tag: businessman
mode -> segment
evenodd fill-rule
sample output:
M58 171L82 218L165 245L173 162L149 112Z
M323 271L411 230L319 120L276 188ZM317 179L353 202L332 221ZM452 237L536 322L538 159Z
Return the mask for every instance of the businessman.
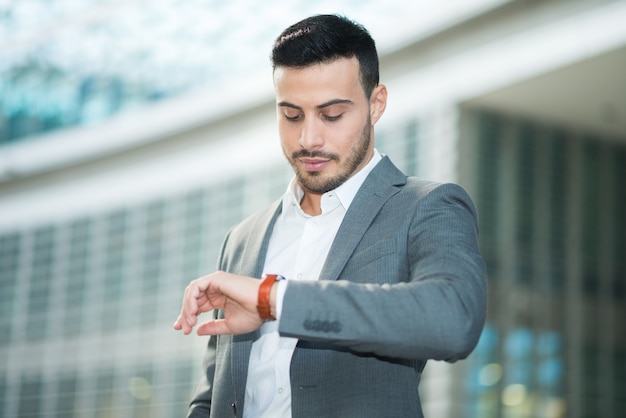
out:
M223 243L216 272L192 281L185 290L181 312L173 327L188 335L194 327L199 335L210 335L203 366L203 375L191 402L189 417L423 417L417 386L428 359L452 362L466 357L474 349L484 324L486 307L486 271L478 249L477 215L471 199L458 185L429 182L406 176L374 147L374 126L386 110L387 88L379 83L378 60L375 43L364 27L341 16L316 15L295 24L280 34L271 50L279 134L282 149L295 174L284 195L274 204L254 214L232 229ZM206 322L197 318L204 312L212 313Z

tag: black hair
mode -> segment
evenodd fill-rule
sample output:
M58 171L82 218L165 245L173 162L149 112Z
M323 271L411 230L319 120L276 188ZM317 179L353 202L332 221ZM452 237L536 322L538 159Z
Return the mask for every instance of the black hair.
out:
M368 99L374 89L379 83L379 63L375 43L373 39L365 27L345 17L337 15L315 15L298 22L284 30L275 41L272 51L271 58L273 69L284 67L301 68L316 64L328 63L340 58L349 58L356 57L359 63L361 84Z

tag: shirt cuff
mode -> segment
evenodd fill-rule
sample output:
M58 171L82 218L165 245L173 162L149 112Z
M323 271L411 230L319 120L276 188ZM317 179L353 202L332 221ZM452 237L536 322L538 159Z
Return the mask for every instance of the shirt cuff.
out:
M276 317L277 321L279 321L281 316L283 304L283 300L285 295L287 284L287 280L280 280L277 282L276 297Z

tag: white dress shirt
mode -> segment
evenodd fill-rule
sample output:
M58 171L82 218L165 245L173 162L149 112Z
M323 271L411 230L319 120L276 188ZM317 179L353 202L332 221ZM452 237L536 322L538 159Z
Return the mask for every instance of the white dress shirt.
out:
M277 290L277 321L266 322L260 329L260 338L253 343L250 356L243 414L244 418L291 418L290 363L298 339L278 336L278 325L282 311L282 303L289 280L318 280L320 273L336 234L351 203L368 174L381 159L381 155L374 149L374 156L366 166L337 188L322 195L320 215L312 216L302 212L300 202L304 194L294 177L289 185L282 202L282 212L275 223L264 266L264 274L280 274L288 280L279 282Z

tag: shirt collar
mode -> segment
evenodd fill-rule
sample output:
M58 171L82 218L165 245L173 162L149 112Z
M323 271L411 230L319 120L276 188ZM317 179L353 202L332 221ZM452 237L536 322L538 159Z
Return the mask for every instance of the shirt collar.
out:
M336 195L344 209L347 210L352 202L358 191L368 175L382 158L381 154L374 148L374 153L368 164L335 189L325 193L322 197L323 200L326 195L332 194ZM283 212L287 210L287 206L300 208L299 204L304 196L304 192L297 182L294 175L288 186L283 203Z

